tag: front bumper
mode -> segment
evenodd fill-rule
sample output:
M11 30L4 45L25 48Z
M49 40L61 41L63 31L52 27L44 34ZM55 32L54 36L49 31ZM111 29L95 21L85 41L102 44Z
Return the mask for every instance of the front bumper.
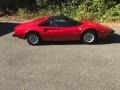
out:
M116 31L112 30L112 34Z
M104 38L102 39L107 38L113 34L114 34L115 31L113 30L110 32L104 32L99 34L99 38Z

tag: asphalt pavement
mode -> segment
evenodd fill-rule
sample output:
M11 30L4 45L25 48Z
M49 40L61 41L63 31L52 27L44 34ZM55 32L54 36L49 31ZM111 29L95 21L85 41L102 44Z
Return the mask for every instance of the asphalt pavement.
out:
M10 23L3 22L5 23L0 23L0 90L120 90L120 28L114 28L116 32L116 33L107 40L103 41L98 41L100 42L94 45L87 45L81 44L78 42L49 42L42 44L44 45L36 46L31 46L24 40L12 37L12 31L14 27L17 23Z

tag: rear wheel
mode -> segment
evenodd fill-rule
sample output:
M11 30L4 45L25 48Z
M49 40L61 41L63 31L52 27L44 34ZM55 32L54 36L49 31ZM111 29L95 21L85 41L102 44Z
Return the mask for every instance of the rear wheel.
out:
M27 38L27 42L31 45L35 45L33 46L38 45L39 45L41 41L39 34L35 32L30 32L32 33L28 33Z
M90 31L86 31L82 36L82 42L86 44L92 44L96 42L97 40L97 35L95 31L88 30Z

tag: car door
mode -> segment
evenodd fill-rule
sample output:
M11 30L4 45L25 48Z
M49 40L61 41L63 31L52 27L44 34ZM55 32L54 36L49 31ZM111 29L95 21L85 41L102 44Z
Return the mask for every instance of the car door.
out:
M64 28L64 32L65 40L70 41L76 40L80 40L80 30L78 26L73 26L75 27L66 27Z
M78 31L78 26L72 26L66 19L62 18L56 18L51 20L50 20L46 22L47 24L46 25L42 25L43 32L42 33L43 40L48 41L63 41L76 40L80 39L79 30Z
M58 27L43 27L43 29L42 36L44 41L62 41L66 38L65 37L64 34L65 36L64 32L64 28Z
M65 28L56 26L53 19L50 19L46 21L41 24L39 28L43 30L42 31L41 34L44 41L60 41L64 40L64 29Z
M61 40L62 38L62 42L63 40L66 41L79 40L80 40L80 32L81 32L79 28L80 24L81 23L77 24L79 23L69 18L58 18L54 20L55 27L56 26L60 28L62 28L63 32L62 35L63 33Z

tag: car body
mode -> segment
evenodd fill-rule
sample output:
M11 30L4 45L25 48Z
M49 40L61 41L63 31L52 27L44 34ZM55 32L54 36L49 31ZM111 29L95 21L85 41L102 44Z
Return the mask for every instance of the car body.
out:
M67 17L59 16L52 16L50 17L44 17L39 19L24 23L21 24L16 26L14 32L13 36L18 37L24 39L28 38L27 39L29 43L29 44L33 45L37 45L39 43L35 44L34 44L29 41L36 38L34 37L36 34L38 38L39 36L39 40L36 41L68 41L81 40L81 38L84 43L90 44L96 41L96 39L101 38L101 39L106 38L111 35L114 31L110 28L106 26L100 24L96 22L90 20L86 20L76 21L71 19ZM92 39L88 42L85 41L85 39L90 39L90 38ZM33 34L35 35L32 35L30 39L29 38L29 34Z

